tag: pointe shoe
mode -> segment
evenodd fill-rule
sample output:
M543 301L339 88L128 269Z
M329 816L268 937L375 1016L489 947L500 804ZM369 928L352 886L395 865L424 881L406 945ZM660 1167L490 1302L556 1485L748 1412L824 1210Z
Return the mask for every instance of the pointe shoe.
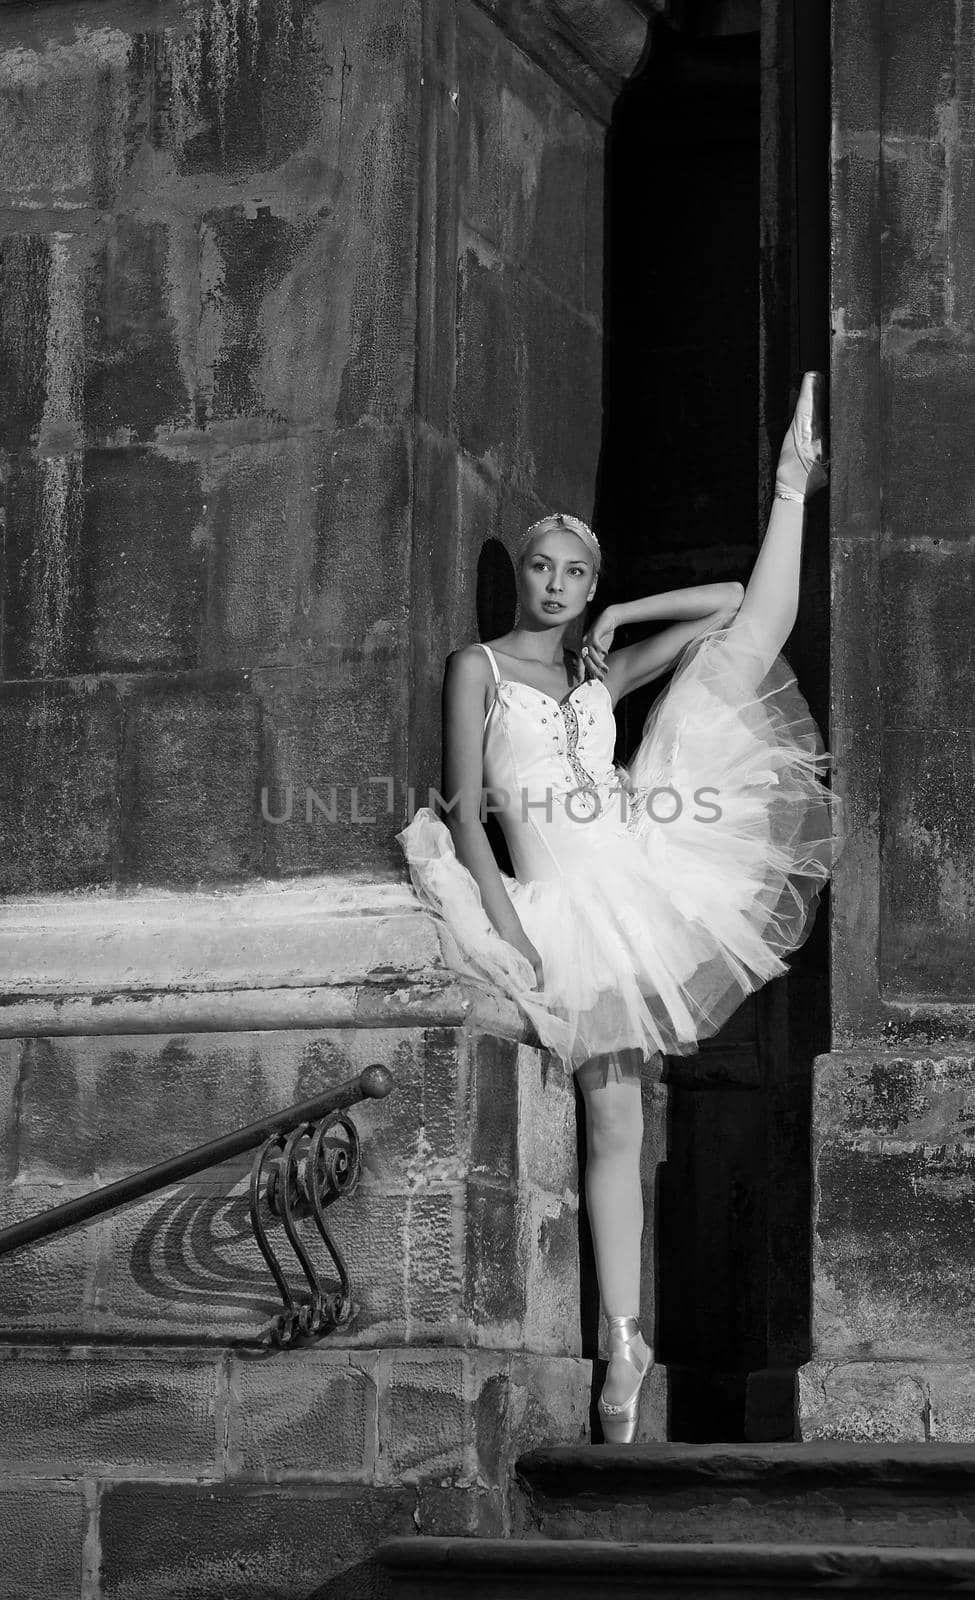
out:
M633 1345L640 1336L636 1318L610 1316L608 1320L609 1328L610 1357L621 1356L640 1374L634 1390L625 1402L614 1404L605 1402L601 1395L596 1405L605 1441L610 1444L631 1444L634 1439L638 1420L640 1392L645 1378L653 1364L653 1352L651 1346L646 1346L646 1359L642 1364L634 1353Z
M824 414L825 376L817 372L805 372L802 379L799 396L790 429L783 443L776 471L775 497L794 501L803 502L827 482L828 466L824 445Z

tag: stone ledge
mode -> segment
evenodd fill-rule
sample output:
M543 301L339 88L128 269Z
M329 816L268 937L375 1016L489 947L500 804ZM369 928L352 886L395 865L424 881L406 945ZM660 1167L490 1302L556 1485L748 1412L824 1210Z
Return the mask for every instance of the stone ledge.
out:
M471 1592L483 1600L501 1594L530 1593L590 1597L595 1583L633 1594L645 1592L622 1585L652 1580L653 1592L666 1596L679 1592L743 1594L743 1585L752 1581L771 1593L822 1593L824 1589L881 1593L891 1600L907 1594L943 1594L948 1587L975 1584L975 1550L943 1551L937 1548L905 1550L814 1543L797 1546L776 1543L652 1544L613 1545L602 1540L534 1540L397 1538L378 1548L377 1560L393 1577L396 1596L426 1598L430 1593L456 1594L463 1579L477 1585ZM521 1579L517 1591L500 1586ZM485 1586L491 1576L501 1581L498 1586ZM694 1591L684 1588L696 1580Z
M122 990L37 996L11 993L0 994L0 1039L39 1037L220 1032L332 1028L471 1027L517 1041L533 1042L530 1028L516 1006L474 982L431 979L427 982L376 984L182 990L175 988Z
M585 1492L615 1500L628 1495L647 1500L651 1494L694 1485L738 1488L744 1484L811 1489L825 1485L856 1483L899 1487L935 1481L975 1488L975 1447L968 1445L883 1444L874 1442L831 1441L827 1443L707 1444L670 1442L641 1445L592 1448L564 1446L536 1449L518 1460L518 1473L534 1490L554 1499L575 1499Z
M0 905L0 1037L328 1027L477 1026L510 1038L530 1039L530 1030L517 1007L477 981L458 978L445 964L436 920L420 907L406 884L321 877L217 891L155 891L125 895L48 896L11 899Z

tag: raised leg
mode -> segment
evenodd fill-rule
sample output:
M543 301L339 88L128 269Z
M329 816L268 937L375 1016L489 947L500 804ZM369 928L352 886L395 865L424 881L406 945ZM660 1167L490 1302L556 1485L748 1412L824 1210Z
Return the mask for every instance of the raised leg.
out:
M798 604L804 518L804 497L825 482L823 455L822 410L825 381L820 373L805 373L793 421L783 443L776 471L776 489L766 533L733 626L748 625L761 642L768 665L783 647L795 624Z
M775 499L772 504L767 529L733 626L748 625L762 643L767 666L783 648L795 624L798 608L804 514L804 505L798 502Z

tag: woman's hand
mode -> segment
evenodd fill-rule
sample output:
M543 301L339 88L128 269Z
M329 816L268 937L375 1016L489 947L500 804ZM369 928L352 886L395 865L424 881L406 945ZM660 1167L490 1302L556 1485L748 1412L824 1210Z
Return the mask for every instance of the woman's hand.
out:
M585 634L581 652L587 678L605 679L608 668L608 655L612 645L616 627L616 622L611 608L606 608L595 620Z
M519 934L511 937L509 941L531 965L535 973L536 986L540 992L544 987L544 976L541 956L522 929Z

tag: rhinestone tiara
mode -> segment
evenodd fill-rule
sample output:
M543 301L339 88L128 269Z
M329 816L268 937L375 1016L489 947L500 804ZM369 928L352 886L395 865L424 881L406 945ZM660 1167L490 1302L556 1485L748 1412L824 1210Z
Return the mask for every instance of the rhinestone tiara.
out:
M554 523L588 540L598 549L600 548L598 539L590 527L580 519L566 513L559 512L546 515L529 526L524 535L524 540L528 541L537 530L549 524Z

